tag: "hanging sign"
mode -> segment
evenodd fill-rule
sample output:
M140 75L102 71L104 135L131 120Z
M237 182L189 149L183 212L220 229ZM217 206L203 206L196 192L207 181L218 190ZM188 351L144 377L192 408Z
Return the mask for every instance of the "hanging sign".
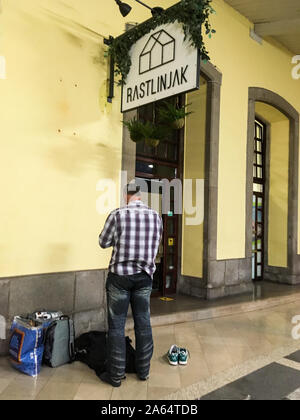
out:
M161 25L137 41L131 49L130 54L132 63L130 71L122 88L122 112L137 108L143 105L183 93L194 90L199 88L200 68L200 55L198 49L190 45L190 41L184 40L184 34L181 23L176 22L171 24Z

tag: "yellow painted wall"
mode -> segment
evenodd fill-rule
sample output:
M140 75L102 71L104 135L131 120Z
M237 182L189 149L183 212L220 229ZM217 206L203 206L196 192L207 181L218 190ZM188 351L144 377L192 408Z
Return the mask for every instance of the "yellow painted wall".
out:
M288 266L288 189L289 148L288 150L289 138L289 122L286 118L285 120L278 122L271 123L271 147L270 156L271 160L270 175L269 210L268 260L268 264L272 266L284 267Z
M111 252L98 250L97 237L105 218L96 213L96 184L99 179L110 177L117 182L121 163L121 150L122 132L120 108L120 92L118 87L112 107L105 103L106 92L107 64L103 56L103 36L118 36L123 30L126 22L141 22L150 16L149 11L138 4L132 4L133 11L126 20L120 15L115 3L101 0L2 0L2 12L0 16L0 55L6 56L7 78L0 81L0 147L1 189L0 224L0 277L49 272L106 268ZM218 214L218 259L244 257L245 243L245 195L248 86L259 86L275 91L300 110L299 82L292 79L291 53L267 42L261 46L249 38L251 24L221 0L214 0L217 15L212 17L212 23L218 33L207 44L213 62L223 73L221 109ZM151 6L163 5L161 0L147 0ZM177 1L164 0L163 6L167 7Z
M96 213L96 200L100 194L96 190L97 180L110 177L117 182L121 165L122 117L120 113L120 90L116 88L116 96L111 107L106 104L107 61L104 57L103 36L118 36L125 28L125 19L121 16L115 3L102 0L3 0L0 18L0 55L6 58L7 71L6 80L0 80L0 187L1 195L0 218L0 277L62 271L107 268L111 250L103 251L98 246L98 236L106 216ZM143 6L135 5L129 21L142 21L149 17L149 12ZM153 5L158 5L159 1L152 1Z
M212 25L216 28L217 32L211 40L207 40L207 46L211 56L212 63L216 65L223 74L223 81L221 99L220 140L219 162L217 258L222 259L241 258L245 257L245 204L246 170L247 120L248 114L248 87L262 87L273 91L282 96L300 112L300 83L291 76L293 65L291 64L292 53L266 41L261 45L252 40L249 35L250 29L253 25L222 0L214 0L214 7L218 13L211 18Z
M205 80L201 78L201 84L200 89L187 95L188 111L194 112L187 117L185 129L185 134L184 179L188 179L193 180L193 205L196 206L196 188L195 179L205 180L205 146L206 114L207 84ZM187 276L198 277L203 277L203 223L196 225L188 225L184 222L189 215L184 214L183 218L182 237L182 274ZM204 195L200 198L204 204ZM184 197L186 200L186 191L184 191Z
M276 109L266 104L260 103L256 103L256 113L270 124L270 167L269 208L268 218L265 222L265 229L268 229L268 265L280 267L288 267L288 199L289 167L289 121L286 116Z

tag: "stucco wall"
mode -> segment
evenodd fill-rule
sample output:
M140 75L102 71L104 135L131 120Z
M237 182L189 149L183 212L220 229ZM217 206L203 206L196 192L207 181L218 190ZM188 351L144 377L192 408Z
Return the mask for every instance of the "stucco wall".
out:
M278 45L265 41L261 45L251 39L249 33L253 25L221 0L214 0L214 7L218 13L211 18L213 26L217 29L217 33L212 39L207 41L207 45L210 52L212 63L218 66L223 75L221 103L220 138L218 200L218 240L217 251L218 259L226 259L243 258L245 254L245 200L246 166L247 125L248 109L248 87L261 87L273 91L286 99L293 106L300 111L299 80L292 79L292 54Z
M204 198L204 189L202 197L196 197L196 180L203 180L204 186L205 170L205 150L206 128L206 112L207 90L207 84L205 80L201 78L201 85L199 90L187 95L188 111L193 113L186 118L184 153L184 179L192 180L193 184L192 192L193 191L192 203L195 207L197 200L200 208L203 206ZM186 218L194 217L196 220L196 211L194 216L185 214L183 218L182 247L182 274L186 276L199 277L203 277L203 219L200 224L190 225L185 224ZM191 203L191 197L187 197L186 190L183 197Z
M106 216L96 213L96 201L100 193L95 190L98 179L109 178L118 183L121 166L122 130L120 107L120 88L115 89L116 96L111 105L106 103L108 70L103 37L116 36L124 31L126 20L122 17L114 3L101 0L20 0L3 0L0 18L0 55L6 58L6 80L0 80L0 182L1 196L0 217L1 223L0 246L0 277L55 272L107 268L111 250L99 250L97 238ZM142 21L149 17L149 11L138 5L133 10L129 19L133 21Z
M267 161L266 164L269 165L269 191L265 191L270 195L266 198L268 201L268 209L267 218L265 221L265 229L268 229L268 242L267 246L268 256L268 265L278 267L288 267L288 201L289 167L289 122L288 118L275 108L263 103L256 103L256 111L258 116L263 118L269 125L270 132L267 139L271 143L266 147L269 152L266 157Z
M103 0L25 0L4 0L0 20L1 29L0 54L6 58L7 71L6 80L0 80L0 142L1 194L0 277L55 272L107 268L110 251L99 251L96 238L106 218L96 213L96 184L99 179L108 177L118 182L121 165L122 131L119 87L115 91L116 97L111 106L106 103L107 60L104 56L103 36L116 36L123 32L126 22L141 22L150 16L149 11L139 5L134 6L132 14L126 19L122 18L114 2L104 4ZM206 42L212 61L223 74L221 106L218 196L217 259L236 259L245 257L245 204L248 91L249 86L264 87L281 95L300 111L299 81L292 79L291 54L277 45L265 42L260 46L248 36L252 24L220 0L214 0L214 6L217 12L210 20L218 33ZM186 250L188 259L201 259L201 242L196 256L193 248ZM176 1L149 1L150 5L168 7ZM200 264L193 272L201 273Z

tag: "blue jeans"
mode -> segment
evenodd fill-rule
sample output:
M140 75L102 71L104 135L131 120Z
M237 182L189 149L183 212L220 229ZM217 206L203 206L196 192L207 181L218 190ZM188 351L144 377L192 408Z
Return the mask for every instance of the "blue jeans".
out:
M145 378L149 375L150 367L150 363L153 353L153 343L152 330L150 320L150 298L152 290L152 279L147 273L143 272L134 275L120 276L113 273L108 274L106 285L108 312L108 325L109 329L108 336L108 363L107 370L111 378L118 381L125 375L126 361L125 325L129 306L131 304L135 327L136 349L136 370L139 377Z

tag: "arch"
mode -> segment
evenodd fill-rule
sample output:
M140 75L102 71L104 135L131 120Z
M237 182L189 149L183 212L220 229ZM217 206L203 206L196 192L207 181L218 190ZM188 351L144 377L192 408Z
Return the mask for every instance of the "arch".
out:
M288 118L290 127L289 134L289 176L288 199L288 268L268 266L268 279L277 282L291 284L300 284L300 257L298 254L298 190L299 164L298 160L299 156L299 112L288 102L283 97L272 91L263 88L251 87L249 90L248 132L247 139L247 170L246 193L246 258L252 258L252 203L253 163L253 130L255 118L255 102L262 102L271 106L278 110Z

